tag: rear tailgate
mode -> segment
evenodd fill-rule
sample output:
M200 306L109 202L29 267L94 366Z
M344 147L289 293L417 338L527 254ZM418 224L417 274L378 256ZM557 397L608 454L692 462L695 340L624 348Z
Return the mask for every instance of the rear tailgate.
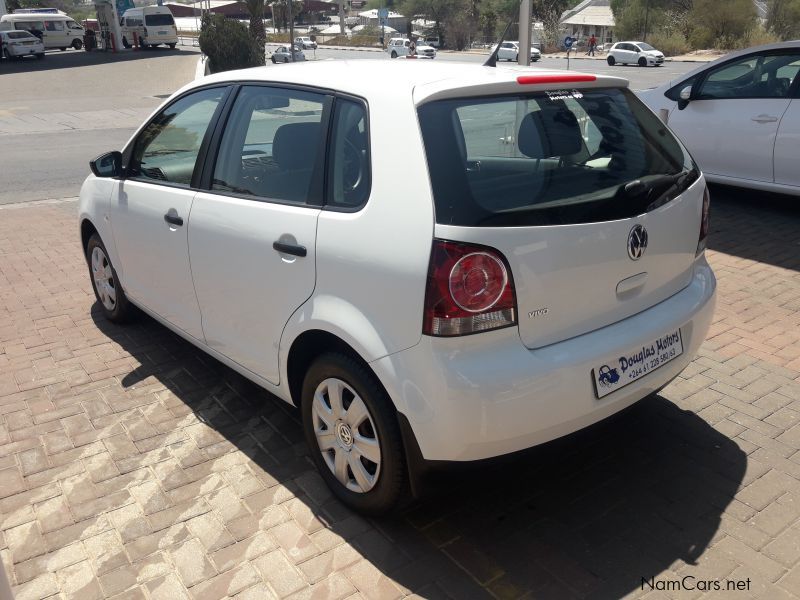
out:
M530 348L541 347L597 329L647 309L688 286L697 248L705 184L686 152L663 124L627 90L611 88L555 90L444 99L421 105L419 113L436 208L436 238L479 244L500 250L509 265L517 299L519 332L523 343Z

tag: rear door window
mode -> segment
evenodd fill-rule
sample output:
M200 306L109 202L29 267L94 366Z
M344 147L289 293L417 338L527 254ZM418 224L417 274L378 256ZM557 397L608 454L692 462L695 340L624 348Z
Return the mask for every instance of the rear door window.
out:
M674 198L699 176L688 154L663 124L627 89L593 89L534 93L522 96L455 99L431 102L418 109L433 191L437 223L466 226L522 226L595 222L629 218L648 211Z

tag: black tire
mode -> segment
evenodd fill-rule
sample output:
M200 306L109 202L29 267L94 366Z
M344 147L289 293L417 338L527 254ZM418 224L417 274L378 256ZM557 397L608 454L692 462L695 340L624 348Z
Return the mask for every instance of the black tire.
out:
M60 51L62 51L62 52L67 50L67 48L66 47L62 47L61 46Z
M517 62L519 61L519 57L518 53L515 57L513 62Z
M643 57L641 57L640 59L639 57L638 63L637 63L639 67L647 67L647 59Z
M170 49L175 49L176 45L176 43L169 43L168 45Z
M132 46L130 42L128 41L126 37L123 37L122 40L122 44L125 49L130 49Z
M43 53L38 53L40 54L36 54L36 58L39 60L41 60L45 58L45 54Z
M614 66L616 62L614 56L608 56L607 59L607 64L610 66Z
M398 57L396 51L392 51L391 54L391 58L394 59Z
M338 353L328 353L319 357L307 371L302 388L301 411L305 436L314 462L327 484L338 499L351 508L363 514L376 515L385 514L396 508L404 490L407 486L407 473L401 435L394 405L375 375L367 366L350 356ZM375 434L380 445L380 469L377 482L368 492L358 492L349 490L336 478L323 457L315 435L312 408L315 392L320 384L328 378L337 378L349 385L361 397L377 430Z
M77 50L81 50L83 46L83 44L82 40L75 38L77 39L74 39L71 45L73 49Z
M89 271L91 283L99 306L105 317L110 321L116 323L121 323L128 322L134 315L135 309L128 300L121 286L116 272L108 257L108 253L99 235L95 232L89 239L86 248L85 254ZM113 309L110 309L102 302L101 295L98 291L92 269L92 256L95 248L100 248L107 264L111 269L112 277L110 281L115 291L116 299Z
M271 60L273 64L277 64L277 61L275 57L273 56L272 55Z

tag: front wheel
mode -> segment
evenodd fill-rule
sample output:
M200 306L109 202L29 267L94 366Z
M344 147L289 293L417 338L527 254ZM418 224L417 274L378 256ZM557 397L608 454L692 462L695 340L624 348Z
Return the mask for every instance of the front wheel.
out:
M355 510L367 514L385 514L397 506L407 478L401 435L394 406L374 374L366 365L345 354L330 353L321 356L312 364L305 377L302 390L301 411L305 436L313 459L323 478L339 500Z
M638 66L641 67L646 67L647 65L647 61L644 57L640 57L638 61Z
M616 62L614 56L608 56L607 59L607 63L609 66L613 66Z
M120 284L116 271L111 263L104 245L99 235L95 233L89 239L86 249L86 257L90 272L92 286L99 304L104 315L109 321L120 323L128 321L133 315L134 308L129 302Z
M392 59L394 59L398 57L398 54L394 51L392 51L391 56Z
M175 49L176 45L176 43L169 43L168 45L170 49Z
M77 39L74 39L71 45L73 49L77 50L81 50L83 46L83 44L82 40L75 38Z

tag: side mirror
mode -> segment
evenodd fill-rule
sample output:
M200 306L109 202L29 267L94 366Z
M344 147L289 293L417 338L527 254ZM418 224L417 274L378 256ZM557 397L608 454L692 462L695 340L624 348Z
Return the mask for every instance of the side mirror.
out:
M96 158L89 163L92 171L95 176L104 178L113 177L123 177L122 160L122 154L118 151L113 151L104 154Z
M692 96L692 86L686 86L681 90L679 94L678 107L679 110L684 110L690 101Z

